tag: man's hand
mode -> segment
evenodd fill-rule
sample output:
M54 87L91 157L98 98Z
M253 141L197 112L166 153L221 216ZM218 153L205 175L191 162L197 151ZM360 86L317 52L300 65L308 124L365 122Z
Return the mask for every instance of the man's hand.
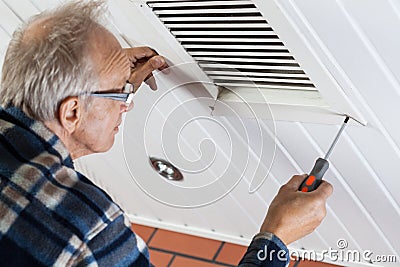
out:
M263 232L271 232L277 236L287 245L299 239L312 232L322 221L326 214L326 201L333 191L333 186L324 180L315 191L309 192L305 192L297 191L300 185L307 175L294 175L288 183L282 186L269 207L267 214L260 231Z
M157 69L161 71L167 68L168 66L164 57L160 56L156 51L148 47L137 47L133 48L128 48L124 49L124 51L128 57L130 61L131 67L131 75L129 80L134 86L134 92L138 89L144 80L149 86L152 90L156 90L157 86L154 78L151 72Z

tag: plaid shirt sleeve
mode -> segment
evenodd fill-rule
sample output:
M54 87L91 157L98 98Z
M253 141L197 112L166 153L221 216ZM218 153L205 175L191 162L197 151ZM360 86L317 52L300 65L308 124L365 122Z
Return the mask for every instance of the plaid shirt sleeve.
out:
M129 223L120 207L102 190L89 181L86 177L75 171L70 155L60 140L41 123L28 118L21 110L12 107L0 108L0 266L150 266L148 250L144 242L130 230Z
M147 250L142 252L136 247L141 247L143 251L145 244L141 239L136 239L129 228L123 223L124 217L120 216L110 224L102 231L86 244L81 249L75 263L78 266L96 266L94 265L103 266L149 266L148 255Z
M271 233L266 232L257 234L253 239L244 256L238 266L239 267L283 267L288 266L290 261L290 257L289 252L286 246L278 237Z

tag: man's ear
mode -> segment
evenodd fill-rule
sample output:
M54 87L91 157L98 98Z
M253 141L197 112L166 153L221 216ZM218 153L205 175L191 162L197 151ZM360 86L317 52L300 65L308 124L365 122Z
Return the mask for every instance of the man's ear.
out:
M67 132L71 134L72 133L76 130L81 119L82 113L82 108L81 103L78 98L79 97L74 96L70 96L63 100L60 105L58 111L58 118L61 125Z

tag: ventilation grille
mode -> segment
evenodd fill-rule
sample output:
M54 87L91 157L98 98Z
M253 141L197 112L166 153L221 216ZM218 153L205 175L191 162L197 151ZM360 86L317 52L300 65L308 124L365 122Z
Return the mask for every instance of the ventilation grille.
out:
M226 1L204 0L161 0L146 2L154 12L186 50L199 64L205 73L218 85L232 89L237 87L244 88L251 88L287 90L317 91L314 85L259 11L251 1Z

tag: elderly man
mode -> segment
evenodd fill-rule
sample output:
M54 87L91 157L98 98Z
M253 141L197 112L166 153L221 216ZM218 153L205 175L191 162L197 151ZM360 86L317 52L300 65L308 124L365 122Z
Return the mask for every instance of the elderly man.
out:
M122 49L116 38L99 23L98 19L105 10L100 2L73 2L65 5L55 10L38 15L15 33L8 48L3 68L0 98L0 264L10 266L150 266L149 254L144 242L130 230L129 224L123 212L107 194L74 169L73 160L88 154L107 151L112 146L123 114L132 108L132 94L153 70L166 68L165 59L148 48ZM325 203L332 190L331 186L325 182L313 193L304 193L297 190L304 177L297 175L281 188L270 207L260 232L254 238L239 266L285 266L289 260L286 245L314 231L325 215ZM259 257L263 249L282 251L269 257Z

